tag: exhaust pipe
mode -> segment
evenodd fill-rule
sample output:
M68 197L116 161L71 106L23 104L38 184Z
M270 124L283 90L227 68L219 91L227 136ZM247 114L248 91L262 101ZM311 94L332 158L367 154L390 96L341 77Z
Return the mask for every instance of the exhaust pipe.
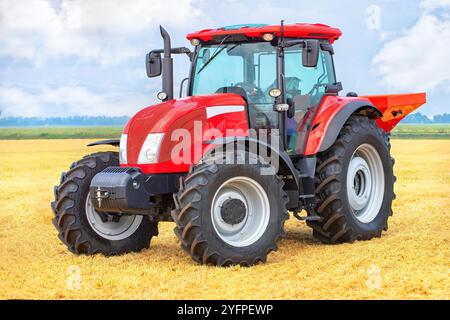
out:
M169 35L167 31L161 26L160 28L161 35L164 41L164 53L162 61L162 89L167 95L167 99L170 100L174 98L173 89L173 60L171 57L171 40Z

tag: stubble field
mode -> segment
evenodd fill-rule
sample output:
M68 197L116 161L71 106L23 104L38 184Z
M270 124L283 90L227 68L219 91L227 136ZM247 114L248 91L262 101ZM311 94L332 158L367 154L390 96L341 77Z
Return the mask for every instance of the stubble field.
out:
M0 299L7 299L207 299L306 299L345 298L450 299L450 140L393 140L392 152L396 160L395 170L397 177L396 189L397 199L394 203L394 214L389 221L389 229L382 238L352 244L324 245L313 239L309 227L291 217L286 226L287 237L279 242L279 250L269 256L268 263L248 268L237 267L223 268L197 265L182 251L172 231L172 223L160 223L160 236L153 240L150 249L142 252L107 258L100 256L77 256L67 251L65 246L57 239L56 231L51 223L52 213L49 204L53 196L53 185L57 183L61 171L65 171L73 161L94 150L84 147L90 140L26 140L20 141L2 140L0 147Z

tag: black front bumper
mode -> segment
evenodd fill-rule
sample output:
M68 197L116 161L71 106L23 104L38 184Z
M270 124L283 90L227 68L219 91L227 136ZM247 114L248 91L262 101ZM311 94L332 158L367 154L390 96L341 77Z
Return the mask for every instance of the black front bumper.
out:
M149 175L143 174L139 168L113 167L108 167L101 172L95 175L91 182L90 189L90 195L92 204L97 211L113 213L150 214L154 208L158 206L157 196L164 195L170 195L178 191L180 174L159 174Z

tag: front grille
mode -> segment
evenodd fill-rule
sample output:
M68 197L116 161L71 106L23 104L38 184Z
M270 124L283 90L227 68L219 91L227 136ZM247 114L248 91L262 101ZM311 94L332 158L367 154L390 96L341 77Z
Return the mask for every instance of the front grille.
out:
M106 173L131 173L131 172L139 170L140 169L135 168L125 167L108 167L101 172Z

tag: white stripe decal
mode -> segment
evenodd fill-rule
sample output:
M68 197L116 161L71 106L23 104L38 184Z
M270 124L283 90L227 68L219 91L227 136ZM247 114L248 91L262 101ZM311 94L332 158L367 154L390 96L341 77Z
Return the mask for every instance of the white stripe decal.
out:
M243 106L235 106L237 105L231 106L218 106L206 107L207 120L218 115L236 112L241 112L245 110Z

